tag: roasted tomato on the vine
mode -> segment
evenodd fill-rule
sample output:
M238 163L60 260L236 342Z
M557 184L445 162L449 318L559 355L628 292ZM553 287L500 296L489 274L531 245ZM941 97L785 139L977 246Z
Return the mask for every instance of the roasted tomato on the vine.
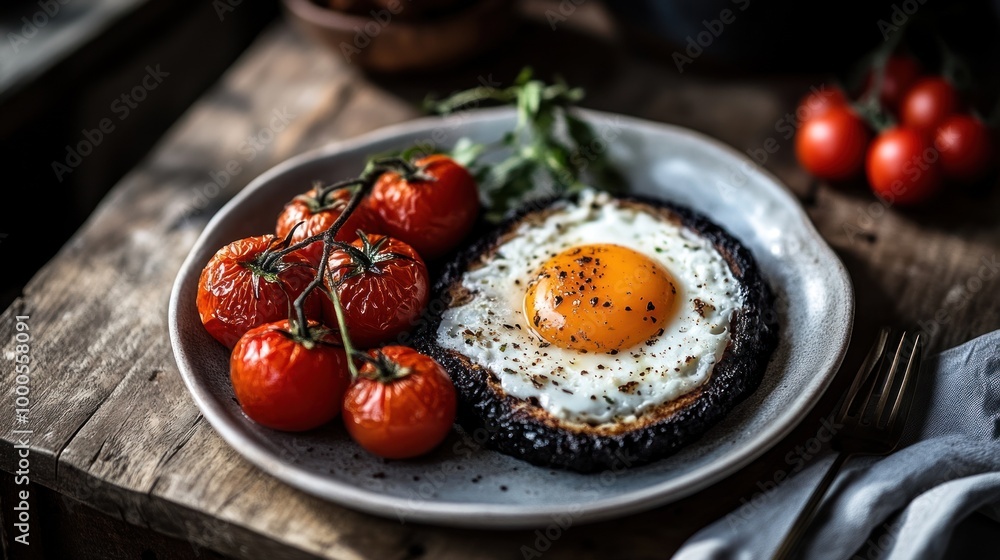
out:
M295 231L291 239L293 244L329 229L347 207L354 192L355 188L338 188L322 192L322 188L318 187L296 197L284 207L277 219L276 234L281 237L286 237L299 222L304 222ZM357 238L355 231L360 230L368 232L379 232L375 217L360 205L347 219L334 238L339 241L351 242ZM322 242L317 241L302 250L304 254L312 259L317 265L322 255L323 247Z
M383 458L394 459L410 458L426 453L441 443L450 431L455 419L457 403L456 391L448 375L435 360L410 348L401 346L390 346L372 351L356 382L348 388L344 401L343 417L346 428L352 438L366 450Z
M909 205L926 201L939 191L942 185L942 176L940 166L940 159L929 138L924 132L908 127L896 127L883 132L872 142L867 156L866 165L867 177L872 190L881 198L892 204Z
M345 352L339 345L339 339L325 327L312 322L305 337L286 320L260 326L247 332L236 344L230 359L230 375L236 398L245 414L258 423L271 428L286 431L302 431L319 427L336 417L341 409L345 392L350 383L350 373Z
M797 157L802 166L813 175L820 178L834 180L848 179L860 173L863 168L866 148L869 140L869 132L866 123L848 107L832 107L824 114L808 120L799 130L795 139L795 148Z
M271 234L238 240L220 249L207 264L200 275L196 301L201 321L212 336L231 349L240 337L251 328L287 317L292 302L314 279L316 271L311 260L296 251L275 259L268 258L285 246L283 241ZM320 297L315 293L306 298L305 310L308 317L319 319L321 311Z
M385 343L413 326L427 304L429 296L429 278L426 266L415 250L404 242L388 237L361 233L360 238L352 244L334 250L329 257L325 282L327 290L336 290L345 313L345 320L352 343L367 348ZM335 309L330 298L323 295L323 313L327 324L336 325Z
M387 172L378 179L369 198L367 207L380 218L383 233L405 242L415 248L424 258L431 259L442 256L455 248L474 225L480 206L478 191L474 178L466 169L447 156L433 155L414 161L416 172L406 179L396 172Z

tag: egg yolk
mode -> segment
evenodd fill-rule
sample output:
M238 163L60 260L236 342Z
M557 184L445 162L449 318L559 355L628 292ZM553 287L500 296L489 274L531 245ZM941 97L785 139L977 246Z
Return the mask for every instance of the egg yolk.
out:
M657 336L675 312L677 292L673 278L661 264L634 250L613 244L594 244L570 248L548 259L528 286L524 301L525 315L531 328L547 342L563 348L588 351L611 352L627 348Z

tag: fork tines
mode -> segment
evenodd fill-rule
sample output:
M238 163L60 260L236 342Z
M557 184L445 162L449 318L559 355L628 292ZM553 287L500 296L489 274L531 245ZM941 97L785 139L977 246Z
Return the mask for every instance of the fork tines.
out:
M840 411L839 419L858 426L893 431L900 429L903 423L896 420L905 417L914 392L905 388L914 383L922 350L922 341L920 335L903 331L897 337L887 328L883 328L880 332L876 343L867 356L859 374L854 380Z

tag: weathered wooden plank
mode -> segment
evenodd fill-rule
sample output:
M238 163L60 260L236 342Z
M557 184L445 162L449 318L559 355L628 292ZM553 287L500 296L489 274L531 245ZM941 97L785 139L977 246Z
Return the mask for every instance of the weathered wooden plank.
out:
M56 64L105 30L115 21L140 8L145 0L112 1L98 0L81 9L74 7L65 8L62 4L41 6L35 3L21 5L19 10L11 10L0 24L0 34L9 40L0 47L0 99L24 85L30 80Z

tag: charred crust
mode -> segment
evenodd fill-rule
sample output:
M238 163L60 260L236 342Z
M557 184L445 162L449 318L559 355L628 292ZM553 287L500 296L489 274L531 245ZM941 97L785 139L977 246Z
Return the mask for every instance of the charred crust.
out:
M436 336L443 309L471 297L461 286L461 275L495 250L523 220L541 218L552 212L559 199L537 202L514 213L463 250L444 266L433 292L444 304L429 314L414 339L415 346L441 363L452 378L459 395L459 423L469 431L485 429L490 447L540 466L567 468L583 473L637 466L669 456L700 437L758 388L777 342L778 328L774 312L774 296L750 252L733 236L701 214L680 205L644 197L618 198L620 204L655 212L694 231L712 243L728 263L744 299L744 307L735 313L730 322L731 341L706 384L652 411L629 424L605 424L597 426L568 422L551 416L535 403L498 392L499 381L495 375L468 361L466 357L437 345Z

